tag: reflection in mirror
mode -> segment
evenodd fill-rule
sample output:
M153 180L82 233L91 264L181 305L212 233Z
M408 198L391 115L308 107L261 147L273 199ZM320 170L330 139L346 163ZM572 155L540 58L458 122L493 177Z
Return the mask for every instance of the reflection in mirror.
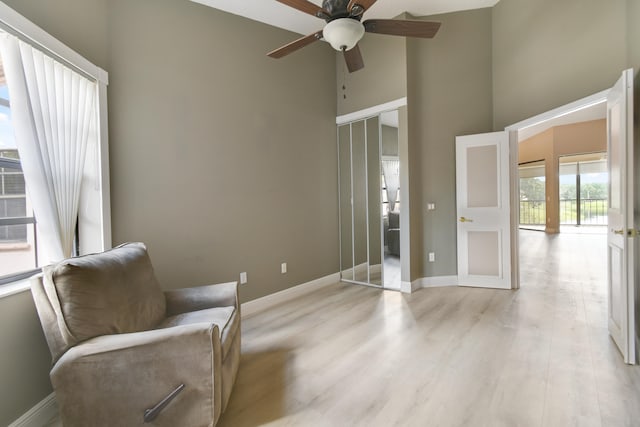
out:
M369 283L368 258L368 242L367 209L366 200L367 192L366 169L366 142L365 121L360 121L351 124L352 174L353 224L354 281Z
M353 222L351 208L351 147L350 126L349 124L338 127L338 145L339 167L339 205L340 233L341 275L342 279L354 280L353 273L352 226Z
M384 287L399 288L401 283L400 268L400 172L398 136L398 111L392 111L381 114L380 119L381 123L382 171L382 190L381 194L383 219L384 264Z
M367 192L368 206L367 204L369 225L368 229L369 243L369 283L382 286L382 238L381 185L380 141L379 134L379 118L375 117L366 120L367 140Z

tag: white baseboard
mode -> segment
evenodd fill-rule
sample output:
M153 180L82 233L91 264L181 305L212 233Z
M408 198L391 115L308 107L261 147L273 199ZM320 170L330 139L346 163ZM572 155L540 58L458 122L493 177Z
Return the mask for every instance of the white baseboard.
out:
M415 285L416 281L413 282L401 281L400 290L403 293L411 293L417 290L418 289Z
M417 288L448 287L449 286L458 286L458 275L453 275L451 276L442 276L426 277L418 279L413 282L417 284Z
M422 288L445 287L452 286L458 286L458 278L457 274L452 276L442 276L426 277L417 279L411 282L407 282L403 281L400 288L401 292L406 293L411 293L416 291Z
M28 411L8 426L11 427L41 427L49 423L58 413L58 408L54 393L51 393Z
M284 290L279 292L262 297L248 302L242 303L241 308L242 317L249 316L274 305L288 301L328 285L335 284L340 281L340 273L335 273Z

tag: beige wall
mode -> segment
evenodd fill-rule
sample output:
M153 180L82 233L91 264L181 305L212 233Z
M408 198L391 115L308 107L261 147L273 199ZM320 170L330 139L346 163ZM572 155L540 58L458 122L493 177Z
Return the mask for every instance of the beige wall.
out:
M519 143L519 163L526 163L541 160L545 160L545 170L546 216L547 216L545 229L546 233L558 233L560 229L559 194L559 176L558 176L560 157L570 155L603 152L607 152L606 119L592 121L554 127L531 137Z
M248 272L249 283L240 288L243 302L338 271L337 197L335 55L326 45L318 43L279 61L267 58L265 53L296 38L295 34L210 9L186 0L6 0L9 5L110 73L109 100L113 244L140 239L148 244L160 283L167 288L236 280L241 271ZM47 376L50 358L37 322L29 292L0 300L0 349L0 370L3 392L0 401L0 425L9 424L52 391ZM280 262L288 262L288 274L280 275Z
M22 292L11 296L0 299L0 366L0 425L7 426L52 392L52 388L48 376L51 358L40 324L30 292Z
M455 147L455 136L487 132L492 130L491 89L492 50L491 29L491 9L476 10L428 17L422 19L442 22L441 30L433 40L408 39L408 93L411 208L411 225L412 243L416 240L416 247L412 246L412 278L455 275L457 271L456 252ZM436 262L430 263L426 259L428 252L436 252ZM435 211L427 211L426 203L436 203Z
M494 128L500 130L509 125L611 87L627 66L626 0L564 0L501 0L493 9L493 78ZM635 20L632 26L638 26Z
M184 0L110 0L110 89L112 213L114 243L140 239L147 242L161 283L168 288L238 279L239 272L247 271L249 284L240 287L242 301L251 300L338 271L337 195L337 173L335 119L335 54L321 42L279 60L268 58L265 53L296 38L293 34ZM280 275L280 262L288 262L288 274Z
M406 39L402 37L385 36L374 34L366 34L359 44L365 66L364 68L353 73L348 72L342 53L336 52L337 104L338 116L378 105L407 96L406 65Z
M637 24L640 22L640 0L627 0L627 8L626 15L627 21L626 25L627 33L627 67L633 67L637 75L640 69L640 25Z
M106 68L108 61L108 22L107 18L109 0L50 0L46 1L30 0L1 0L15 10L59 40L66 44L92 62L102 68Z

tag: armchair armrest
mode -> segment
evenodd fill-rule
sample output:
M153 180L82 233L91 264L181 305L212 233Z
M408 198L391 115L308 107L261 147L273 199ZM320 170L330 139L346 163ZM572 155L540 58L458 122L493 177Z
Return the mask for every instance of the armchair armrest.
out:
M84 425L101 426L124 425L142 425L145 410L153 407L181 384L185 384L184 391L165 407L154 422L156 426L195 425L214 424L221 412L221 372L213 372L221 369L221 353L218 326L207 323L198 323L163 329L132 333L102 336L91 339L70 349L60 358L51 371L51 378L58 402L64 409L63 425Z
M240 307L238 301L237 282L229 282L227 283L210 285L170 290L164 292L166 300L167 316L210 308L228 306L234 306L238 311Z

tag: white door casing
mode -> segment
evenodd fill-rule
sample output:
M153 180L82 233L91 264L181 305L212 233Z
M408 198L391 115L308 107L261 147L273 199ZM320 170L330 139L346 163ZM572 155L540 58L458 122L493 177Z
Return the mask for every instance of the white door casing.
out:
M456 137L456 175L458 284L463 286L511 289L510 210L509 142L507 132L491 133Z
M623 356L625 363L634 364L636 360L635 329L635 310L634 285L636 264L634 260L636 237L636 231L634 221L634 157L633 134L633 70L626 70L607 95L607 130L609 189L607 249L608 330Z

